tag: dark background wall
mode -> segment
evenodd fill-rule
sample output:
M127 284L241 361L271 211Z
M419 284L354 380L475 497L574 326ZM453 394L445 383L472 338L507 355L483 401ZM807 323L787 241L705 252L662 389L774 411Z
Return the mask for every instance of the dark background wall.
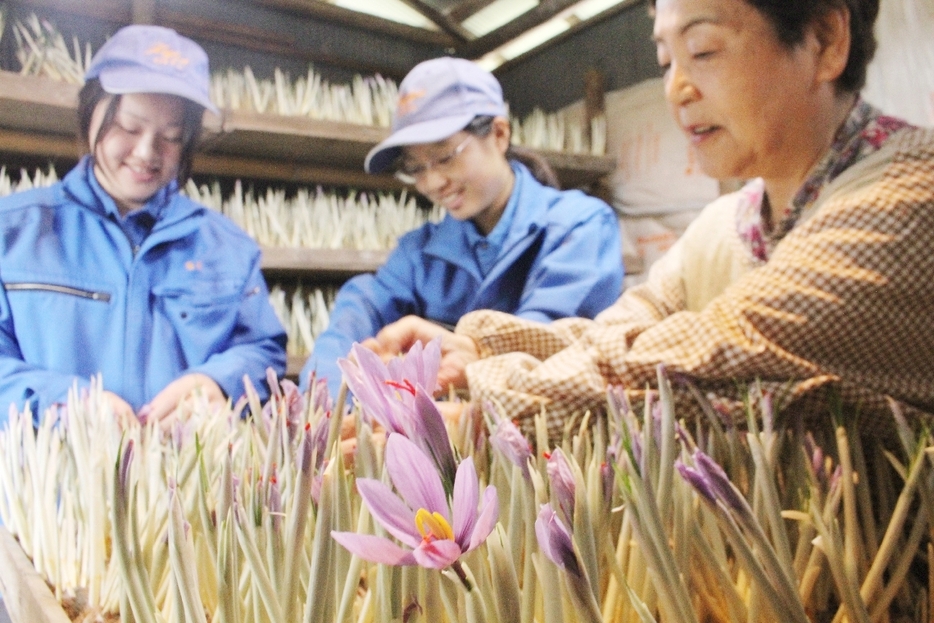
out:
M645 2L641 2L624 9L612 16L572 34L553 44L519 59L495 72L503 87L512 112L520 116L528 114L536 106L551 112L584 98L584 76L588 69L596 69L604 74L606 91L617 90L660 75L652 36L652 21L649 17Z

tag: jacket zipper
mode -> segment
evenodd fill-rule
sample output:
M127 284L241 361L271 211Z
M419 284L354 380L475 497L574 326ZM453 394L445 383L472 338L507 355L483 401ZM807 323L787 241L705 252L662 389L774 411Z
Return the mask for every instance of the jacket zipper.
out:
M67 286L52 284L23 282L21 283L5 283L4 287L6 291L47 291L54 292L76 296L92 300L109 303L111 299L111 295L107 292L103 292L84 290Z

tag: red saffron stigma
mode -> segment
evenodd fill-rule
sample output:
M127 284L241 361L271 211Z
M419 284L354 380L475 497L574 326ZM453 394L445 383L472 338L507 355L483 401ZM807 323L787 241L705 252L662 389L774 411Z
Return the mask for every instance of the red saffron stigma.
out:
M400 390L404 390L408 392L414 396L416 392L414 385L407 379L403 379L403 381L401 382L390 380L385 381L385 384Z

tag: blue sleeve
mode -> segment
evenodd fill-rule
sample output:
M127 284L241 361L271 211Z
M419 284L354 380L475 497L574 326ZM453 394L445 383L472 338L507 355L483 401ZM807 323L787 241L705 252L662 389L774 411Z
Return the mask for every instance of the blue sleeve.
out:
M228 397L235 401L245 393L243 377L248 375L262 400L268 399L268 389L266 381L266 369L271 367L281 379L286 372L286 334L270 303L266 284L260 270L260 256L257 250L244 286L236 326L225 349L210 356L204 363L189 369L186 373L201 372L215 380Z
M557 236L547 235L544 246L526 282L520 304L514 315L534 321L546 322L565 317L576 317L592 318L615 302L621 294L624 272L619 226L616 215L610 207L600 202L599 209L593 209L594 198L575 192L564 194L564 198L552 208L587 214L559 232Z
M421 313L415 297L415 264L420 256L420 248L411 235L400 238L398 247L391 253L386 262L375 274L358 275L347 281L338 292L327 329L316 338L312 354L304 366L300 378L300 389L306 390L310 373L315 372L319 379L326 379L331 396L336 397L342 379L337 360L346 357L353 343L376 335L379 330L406 315Z
M52 403L65 402L69 390L75 385L82 387L89 387L89 380L72 375L55 372L37 367L24 361L16 335L14 323L11 311L2 282L0 282L0 425L7 420L10 406L13 405L17 411L22 411L28 403L36 421Z

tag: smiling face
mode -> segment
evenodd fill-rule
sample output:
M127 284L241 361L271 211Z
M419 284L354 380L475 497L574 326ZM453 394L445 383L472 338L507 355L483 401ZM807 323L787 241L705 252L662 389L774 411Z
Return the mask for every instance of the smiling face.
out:
M89 134L92 152L95 158L94 173L101 186L114 200L122 215L141 207L157 192L177 177L183 148L183 126L184 104L180 97L161 94L126 94L121 96L112 124L99 139L95 141L112 98L108 97L98 102L92 114Z
M802 42L790 47L781 42L772 26L763 15L744 0L661 0L657 1L654 34L660 66L664 68L666 97L675 119L685 132L704 172L717 179L760 177L800 181L827 147L836 127L835 93L832 82L834 67L829 66L827 51L811 28Z
M472 220L484 236L492 231L502 214L511 193L514 181L513 173L505 155L509 145L508 121L497 116L493 122L490 133L482 137L460 131L441 142L404 146L402 158L413 166L443 161L445 166L429 166L415 181L415 188L431 201L444 207L453 218L460 220ZM454 158L446 160L460 146L464 147Z

